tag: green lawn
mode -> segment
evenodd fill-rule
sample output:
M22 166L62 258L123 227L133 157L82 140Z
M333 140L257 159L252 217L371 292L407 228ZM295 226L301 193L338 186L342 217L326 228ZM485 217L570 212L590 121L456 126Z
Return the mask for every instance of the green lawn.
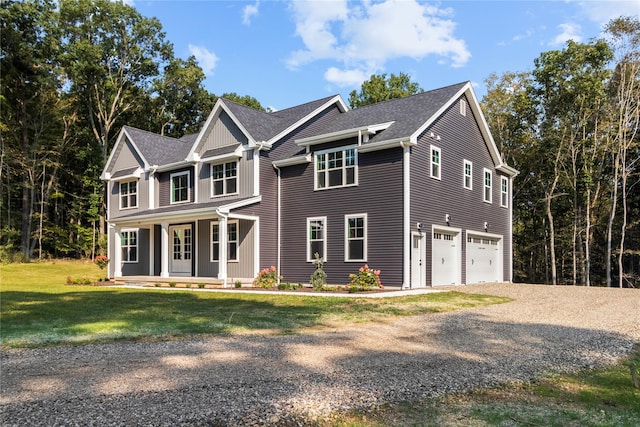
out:
M31 347L138 339L164 339L191 334L274 333L295 333L310 327L332 326L358 322L382 322L397 317L454 310L468 307L506 302L506 298L450 292L380 299L321 297L291 295L205 292L187 290L125 289L85 286L70 286L65 284L68 276L97 278L105 274L89 262L47 262L40 263L0 265L0 336L3 347Z

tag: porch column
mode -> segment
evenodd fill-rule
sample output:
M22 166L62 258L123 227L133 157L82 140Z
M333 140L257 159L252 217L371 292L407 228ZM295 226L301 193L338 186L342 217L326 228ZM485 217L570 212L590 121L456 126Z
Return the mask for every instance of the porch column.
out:
M227 274L228 240L228 229L227 225L228 223L226 215L219 215L219 264L218 279L223 280L223 287L227 287Z
M168 271L169 263L169 224L165 222L161 222L161 246L160 250L161 254L161 270L160 277L169 277L169 269Z
M153 276L154 274L154 266L155 262L154 257L155 238L154 234L155 228L154 230L154 225L152 224L149 229L149 276Z
M114 229L114 251L113 255L114 271L114 277L122 277L122 251L121 232L121 228L117 226Z

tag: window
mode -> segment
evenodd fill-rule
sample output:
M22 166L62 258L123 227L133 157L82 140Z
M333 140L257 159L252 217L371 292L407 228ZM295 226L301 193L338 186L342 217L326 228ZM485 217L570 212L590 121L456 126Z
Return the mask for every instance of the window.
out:
M345 215L345 261L366 261L367 255L367 218L366 214L360 214L356 215Z
M327 222L326 217L316 217L312 218L307 218L307 261L310 262L315 259L315 254L318 253L321 259L326 263L327 257L326 250L327 246L326 237L326 230Z
M464 160L464 188L467 189L471 190L472 188L472 164L469 160Z
M137 181L130 181L126 182L120 182L120 209L126 209L133 208L137 207Z
M501 206L503 207L507 207L508 205L508 181L507 177L502 176L501 179Z
M466 110L467 104L465 100L463 99L461 99L460 102L460 113L462 116L466 116Z
M440 179L441 175L441 153L440 148L431 145L431 159L430 176L433 178Z
M137 262L137 230L122 230L121 233L121 244L122 262L131 263Z
M355 148L348 148L341 150L317 153L315 165L316 171L315 189L319 189L357 185L357 154Z
M212 193L212 197L233 194L237 194L238 190L237 185L238 161L219 164L211 165Z
M484 191L483 198L485 202L492 203L492 173L489 169L484 169Z
M189 200L190 175L188 171L172 174L171 175L171 203L178 203L190 201Z
M227 224L227 261L236 262L238 261L238 221L229 221ZM218 222L213 222L211 230L211 261L219 261L220 259L219 242L220 230Z

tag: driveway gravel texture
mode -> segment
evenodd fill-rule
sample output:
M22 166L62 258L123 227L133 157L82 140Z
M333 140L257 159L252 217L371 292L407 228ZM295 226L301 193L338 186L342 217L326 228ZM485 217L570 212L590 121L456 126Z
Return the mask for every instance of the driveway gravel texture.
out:
M514 298L513 302L446 313L398 318L395 322L328 328L289 335L196 336L172 341L104 344L1 351L0 425L5 426L203 426L306 425L335 411L372 408L382 403L429 398L449 393L517 381L530 381L540 376L608 365L627 355L640 340L640 294L638 290L514 284L485 284L447 288L464 292L492 294Z

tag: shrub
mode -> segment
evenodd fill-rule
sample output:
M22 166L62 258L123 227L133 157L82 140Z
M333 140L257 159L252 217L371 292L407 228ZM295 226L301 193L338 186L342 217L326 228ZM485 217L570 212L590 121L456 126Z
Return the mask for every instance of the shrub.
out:
M310 277L310 283L315 290L321 288L326 284L326 280L327 276L322 267L323 263L321 258L318 252L314 254L315 258L313 263L316 267L313 273Z
M275 266L271 266L260 271L258 275L253 281L253 285L258 287L265 288L271 288L276 286L278 280L278 276L277 271Z
M175 282L169 282L169 286L173 288L174 287L175 287L177 283Z
M241 288L242 286L242 282L240 280L236 280L234 283L235 288Z
M161 287L161 284L156 282L154 285L156 287Z
M203 283L198 283L198 288L202 289L205 288L205 284Z
M380 278L380 270L376 270L370 269L366 263L364 266L360 268L357 274L350 274L349 276L350 282L348 286L349 292L369 291L370 290L379 288L383 288Z
M95 257L94 262L100 269L104 269L108 264L110 260L109 258L103 255L99 255Z
M283 282L277 285L279 290L296 290L301 288L302 286L302 284L292 284L289 282Z

